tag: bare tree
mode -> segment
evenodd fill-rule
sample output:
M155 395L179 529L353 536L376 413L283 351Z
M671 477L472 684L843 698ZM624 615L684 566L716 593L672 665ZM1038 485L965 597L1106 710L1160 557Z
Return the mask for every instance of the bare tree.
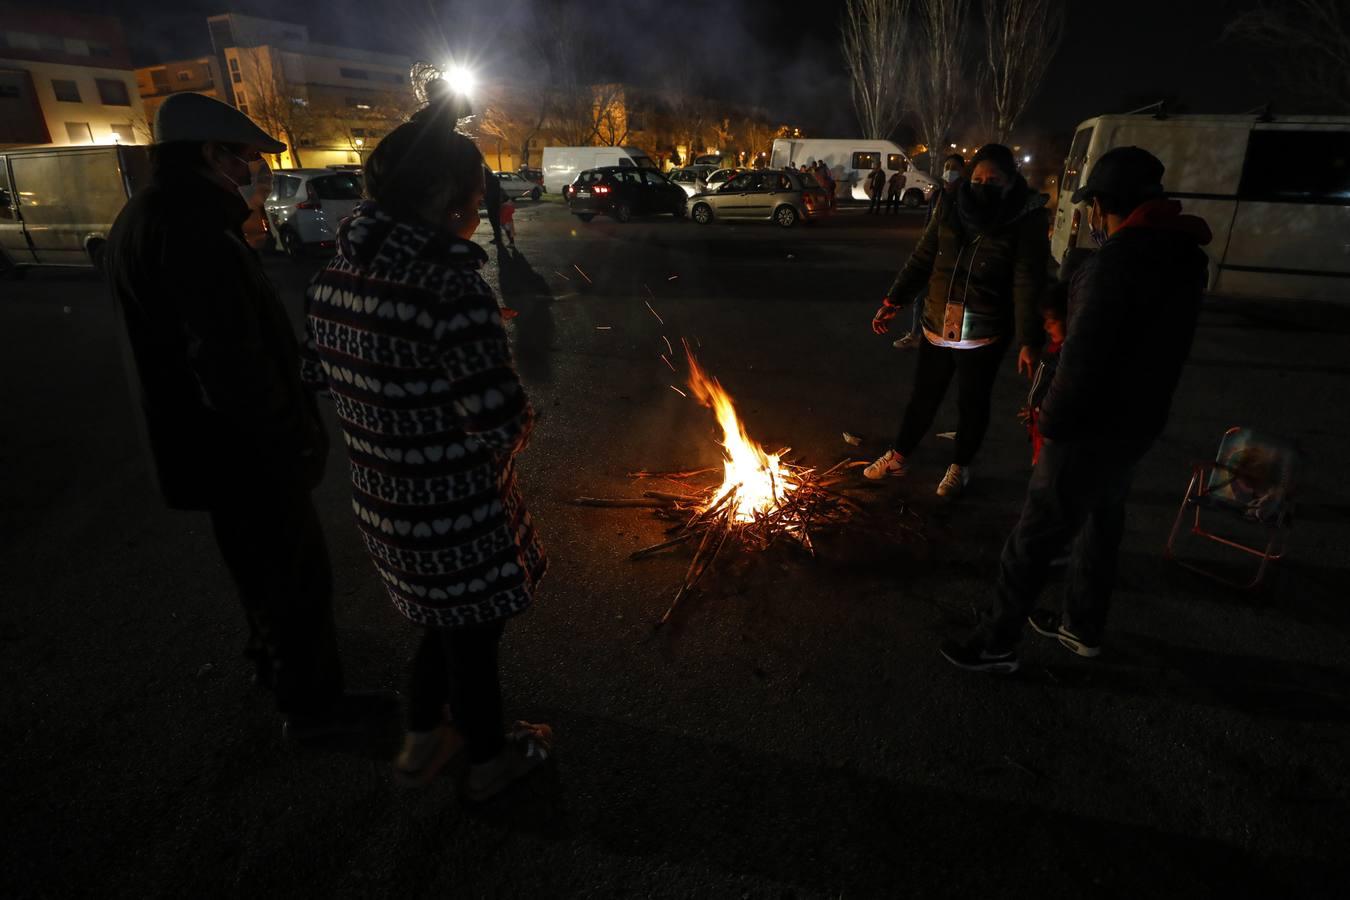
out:
M985 59L981 68L981 83L991 139L999 144L1007 142L1030 101L1036 93L1063 37L1066 9L1063 0L985 0L983 7L986 35Z
M630 133L630 111L628 105L630 101L622 84L611 83L591 86L589 90L592 98L591 115L591 137L595 143L610 146L622 146L627 140Z
M239 53L244 61L246 77L242 85L247 91L243 105L247 107L248 115L270 134L284 138L295 168L303 167L299 148L311 138L316 119L309 107L309 98L300 95L286 80L279 55L267 52L267 47L241 49Z
M964 96L969 96L969 77L968 40L966 31L970 0L914 0L920 29L916 52L912 54L913 72L910 81L913 105L926 144L931 148L944 148L956 117L958 101ZM930 171L936 178L942 153L930 153Z
M1240 40L1280 51L1281 63L1280 72L1294 93L1317 105L1321 112L1350 111L1350 0L1264 0L1259 7L1240 15L1226 27L1224 39Z
M692 60L687 55L683 55L666 69L662 84L662 90L671 118L677 144L684 144L687 157L682 164L690 164L703 143L709 117L709 103L698 93L697 77Z
M906 60L910 47L910 0L847 0L843 22L841 42L850 77L853 103L864 138L890 139L902 117L907 77Z

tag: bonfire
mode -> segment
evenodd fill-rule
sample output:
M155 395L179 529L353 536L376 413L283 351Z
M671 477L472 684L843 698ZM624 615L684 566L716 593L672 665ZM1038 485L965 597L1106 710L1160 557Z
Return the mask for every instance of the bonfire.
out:
M828 488L844 479L840 471L850 461L846 458L824 472L788 462L789 447L770 454L747 434L730 396L716 379L705 372L686 343L685 348L690 374L687 384L698 401L713 411L722 433L721 481L702 489L683 492L645 491L640 498L576 498L581 505L653 508L658 516L673 521L666 540L633 553L631 559L640 559L680 545L697 542L693 559L670 607L656 625L661 628L730 544L753 551L763 550L779 542L788 542L814 555L813 531L843 522L860 508L856 502ZM666 479L686 484L697 478L716 475L718 468L689 471L629 473L635 478Z

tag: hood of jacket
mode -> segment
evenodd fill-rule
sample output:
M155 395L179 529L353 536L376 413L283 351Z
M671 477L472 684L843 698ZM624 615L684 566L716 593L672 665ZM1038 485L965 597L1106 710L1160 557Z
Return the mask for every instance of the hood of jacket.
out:
M469 265L477 269L489 260L487 253L477 244L454 235L422 224L398 221L382 211L374 201L367 200L358 205L351 216L340 222L337 238L339 254L361 268L398 267L420 260L456 265Z
M972 234L987 234L1005 227L1046 206L1047 198L1042 194L1032 190L1023 176L1018 175L1008 191L1003 195L999 204L991 209L984 208L977 202L970 181L962 181L956 192L955 212L963 230Z
M1146 202L1133 210L1112 236L1130 228L1146 228L1186 235L1194 240L1197 245L1204 246L1212 241L1212 233L1206 221L1200 217L1182 213L1182 206L1180 202L1164 198Z

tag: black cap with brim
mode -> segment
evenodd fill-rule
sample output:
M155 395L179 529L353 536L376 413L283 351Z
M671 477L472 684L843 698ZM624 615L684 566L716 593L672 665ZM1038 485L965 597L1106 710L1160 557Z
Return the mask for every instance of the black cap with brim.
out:
M1073 193L1070 201L1075 204L1085 202L1099 195L1127 198L1144 198L1163 195L1162 180L1165 168L1159 159L1147 151L1134 146L1116 148L1106 153L1096 162L1088 176L1086 183Z
M155 137L157 143L192 142L215 142L257 147L266 153L280 153L286 150L286 145L265 132L247 116L233 107L204 95L190 92L172 94L161 104L156 114Z

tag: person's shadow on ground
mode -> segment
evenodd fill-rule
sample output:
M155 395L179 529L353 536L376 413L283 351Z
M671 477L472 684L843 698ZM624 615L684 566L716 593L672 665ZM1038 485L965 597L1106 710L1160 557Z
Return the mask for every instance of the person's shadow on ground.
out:
M552 380L551 352L556 330L552 308L554 297L546 280L533 269L524 255L518 250L499 245L496 249L499 273L499 289L503 305L519 313L511 321L514 326L514 347L517 366L525 381L536 384L546 384Z

